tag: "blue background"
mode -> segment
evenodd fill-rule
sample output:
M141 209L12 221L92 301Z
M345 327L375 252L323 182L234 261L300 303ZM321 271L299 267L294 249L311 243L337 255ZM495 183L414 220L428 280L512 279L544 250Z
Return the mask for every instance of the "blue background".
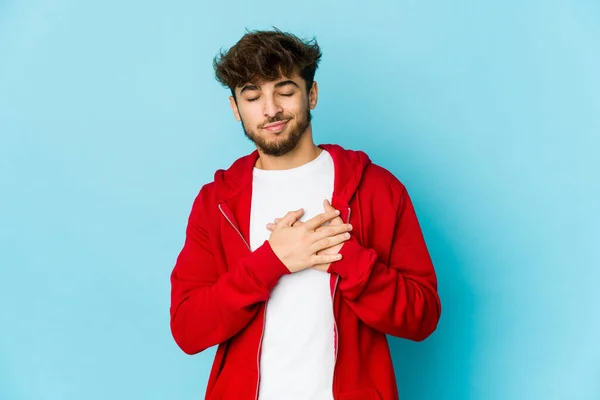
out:
M320 101L314 113L315 141L364 150L375 162L391 170L411 192L438 274L443 313L438 330L423 344L390 338L401 399L577 399L600 399L600 259L599 255L600 9L599 1L374 1L243 2L47 1L0 1L0 371L1 400L200 399L203 395L215 348L190 358L177 348L169 332L169 275L183 242L185 225L194 196L216 171L254 149L229 111L228 92L213 79L212 56L233 44L249 29L281 28L305 38L316 36L325 54L316 78L320 86Z

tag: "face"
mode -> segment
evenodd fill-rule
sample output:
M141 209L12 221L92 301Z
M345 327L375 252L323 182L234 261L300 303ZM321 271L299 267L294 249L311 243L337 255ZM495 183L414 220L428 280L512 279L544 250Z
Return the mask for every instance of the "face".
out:
M257 147L263 153L270 156L282 156L293 150L307 130L310 125L311 117L310 110L315 108L318 94L317 85L315 81L307 94L305 81L298 73L289 77L281 77L280 79L259 84L248 83L235 89L237 105L232 95L230 99L231 107L237 120L241 122L245 134Z

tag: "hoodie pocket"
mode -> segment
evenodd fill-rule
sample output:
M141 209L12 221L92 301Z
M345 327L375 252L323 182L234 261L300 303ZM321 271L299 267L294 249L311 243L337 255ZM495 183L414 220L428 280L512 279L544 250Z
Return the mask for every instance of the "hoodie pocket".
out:
M376 389L372 388L367 389L363 389L355 391L340 393L338 398L335 400L383 400L379 394Z

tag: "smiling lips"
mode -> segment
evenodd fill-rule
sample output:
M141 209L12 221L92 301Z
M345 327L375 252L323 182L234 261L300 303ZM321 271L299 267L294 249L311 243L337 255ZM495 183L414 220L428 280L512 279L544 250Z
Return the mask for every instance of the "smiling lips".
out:
M286 126L289 121L290 120L286 120L284 121L280 121L270 124L264 126L263 129L267 130L271 132L278 132L283 130Z

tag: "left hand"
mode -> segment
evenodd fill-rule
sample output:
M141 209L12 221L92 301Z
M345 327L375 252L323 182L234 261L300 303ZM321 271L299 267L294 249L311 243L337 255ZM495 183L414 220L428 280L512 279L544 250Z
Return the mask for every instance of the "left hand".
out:
M343 242L336 245L322 250L316 253L318 255L324 254L327 255L333 255L338 254L342 247L344 243ZM334 226L336 225L340 225L344 223L341 217L339 216L334 219L327 225L323 225L315 230L318 231L326 226L330 225ZM323 264L319 265L315 265L313 268L327 273L330 264ZM330 204L328 200L324 200L323 204L325 212L332 211L336 209ZM276 218L273 223L267 224L267 229L272 232L277 224L282 218ZM300 225L304 223L298 220L292 226Z

